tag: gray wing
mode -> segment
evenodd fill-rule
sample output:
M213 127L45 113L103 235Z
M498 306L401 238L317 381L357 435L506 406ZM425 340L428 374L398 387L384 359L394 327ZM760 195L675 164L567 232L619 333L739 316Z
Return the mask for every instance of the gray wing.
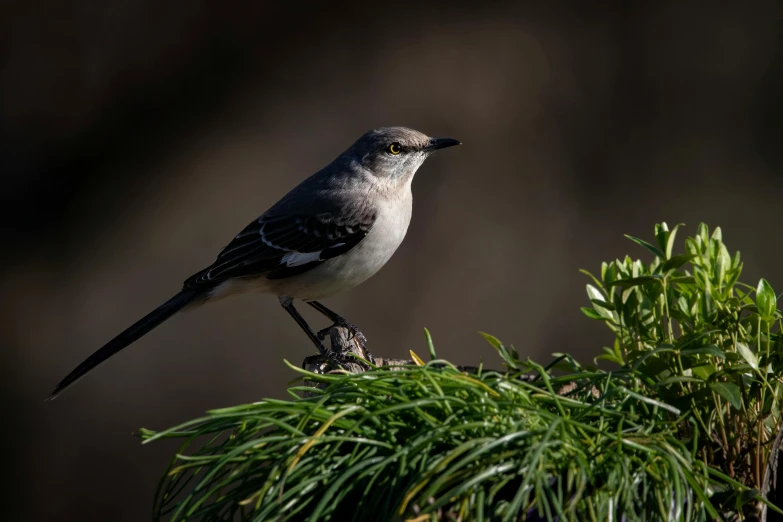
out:
M341 207L335 204L335 208L312 214L304 212L274 212L275 207L250 224L225 247L212 265L187 279L184 284L185 289L203 289L213 287L221 282L232 278L259 275L272 279L284 278L305 272L329 259L347 252L358 244L369 232L376 218L376 213L371 209L353 206Z

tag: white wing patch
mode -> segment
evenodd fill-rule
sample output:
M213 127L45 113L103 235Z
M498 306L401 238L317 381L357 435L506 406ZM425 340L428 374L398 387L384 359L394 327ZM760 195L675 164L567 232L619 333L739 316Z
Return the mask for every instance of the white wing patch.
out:
M320 260L321 251L301 253L302 252L291 251L284 255L280 261L290 267L303 265L311 262Z

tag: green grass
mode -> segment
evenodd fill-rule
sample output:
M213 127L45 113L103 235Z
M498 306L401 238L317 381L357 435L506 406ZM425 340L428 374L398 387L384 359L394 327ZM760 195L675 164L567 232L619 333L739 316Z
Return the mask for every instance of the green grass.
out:
M207 416L161 432L141 431L145 442L171 437L185 441L162 479L155 501L155 518L173 520L596 520L669 520L691 521L725 519L758 501L772 442L781 426L780 401L783 348L776 294L765 280L751 287L738 282L742 266L739 255L730 256L717 229L710 235L704 224L685 243L685 254L674 254L676 230L658 224L653 243L630 237L653 254L650 264L628 258L605 263L586 289L592 306L582 309L588 317L607 323L614 340L599 358L611 362L611 372L580 363L561 353L546 367L521 359L515 350L491 336L484 336L503 359L505 371L462 372L437 356L428 342L431 362L398 369L377 368L365 373L316 375L288 364L304 380L327 385L322 389L301 385L290 388L291 400L270 400L207 412Z

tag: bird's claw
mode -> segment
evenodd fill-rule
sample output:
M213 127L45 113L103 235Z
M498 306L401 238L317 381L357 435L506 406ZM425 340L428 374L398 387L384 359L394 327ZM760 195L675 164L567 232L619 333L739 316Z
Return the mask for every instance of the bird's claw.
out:
M345 328L349 332L348 340L355 340L361 348L364 353L367 357L368 361L375 365L374 358L367 348L366 346L367 340L363 333L353 324L348 322L342 318L338 318L332 326L322 329L316 333L317 337L322 341L329 335L331 329L337 327ZM336 354L338 359L342 359L342 354ZM333 350L328 353L334 354Z
M351 323L349 323L343 319L338 323L335 324L345 328L349 333L349 340L355 339L364 352L371 357L366 347L367 340L363 333L354 325Z

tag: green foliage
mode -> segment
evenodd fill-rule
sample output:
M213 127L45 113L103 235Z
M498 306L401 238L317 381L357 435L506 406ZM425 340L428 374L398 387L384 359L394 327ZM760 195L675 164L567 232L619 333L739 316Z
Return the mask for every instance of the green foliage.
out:
M186 443L161 484L157 500L158 516L170 516L172 520L319 520L394 520L396 516L426 520L446 514L466 520L517 520L519 513L528 513L532 519L607 520L625 514L627 520L707 520L716 515L705 488L710 471L666 423L660 424L661 410L679 414L677 409L628 389L628 380L584 369L565 355L555 361L572 368L569 377L554 378L548 369L516 359L513 349L486 335L502 355L510 373L487 371L468 376L442 360L398 370L383 368L361 374L315 375L291 366L312 381L329 383L316 397L289 401L271 400L209 412L208 416L159 433L143 432L147 441L168 437L185 438ZM529 381L517 377L531 369L537 378ZM183 454L191 442L198 446L190 455ZM292 395L313 388L292 387ZM557 393L564 384L572 388L567 394Z
M155 519L186 520L545 520L708 521L730 516L758 497L771 444L781 425L781 317L773 288L763 279L754 288L738 282L742 267L739 254L730 255L717 228L711 235L705 225L685 241L685 253L675 254L676 227L656 226L654 243L628 236L655 256L649 264L627 258L603 264L586 289L592 306L582 309L586 316L607 323L615 340L598 358L618 365L612 372L581 365L568 355L559 355L547 368L520 358L516 350L488 334L481 334L501 357L507 370L467 374L437 358L431 336L425 332L430 362L399 368L376 368L362 374L335 373L319 376L289 365L306 382L327 384L323 390L304 385L289 388L292 400L271 400L208 412L207 416L161 432L142 431L145 442L166 438L185 439L157 491Z
M597 358L617 363L635 379L646 395L676 406L696 422L681 424L677 432L680 440L697 438L702 441L698 457L751 487L761 488L771 444L781 427L781 397L783 389L779 376L783 373L783 337L780 333L781 317L775 292L764 278L754 287L738 282L742 269L739 251L732 256L723 242L720 227L710 234L707 225L701 224L694 236L685 239L685 254L673 255L673 249L679 224L671 230L663 223L655 227L656 246L628 236L656 255L649 264L627 258L602 264L600 278L590 276L594 282L586 288L594 307L583 310L588 317L604 321L615 335L614 345Z

